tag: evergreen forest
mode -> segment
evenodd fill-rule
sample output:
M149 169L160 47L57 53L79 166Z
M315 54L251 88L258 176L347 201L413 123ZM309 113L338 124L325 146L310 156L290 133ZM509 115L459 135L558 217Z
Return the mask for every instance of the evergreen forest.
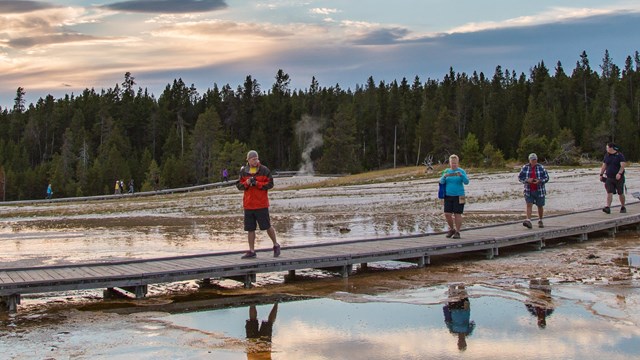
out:
M531 67L527 75L497 66L493 74L455 72L453 68L439 80L421 80L417 75L411 80L377 81L371 77L353 89L344 89L338 84L322 87L314 77L306 89L291 89L289 74L278 69L271 85L264 86L250 75L237 88L212 82L212 88L201 91L177 78L167 85L162 93L155 95L137 86L133 74L126 73L122 82L109 89L89 89L57 99L50 95L26 105L24 87L17 88L12 108L0 108L0 175L2 200L43 199L48 183L52 184L55 198L109 194L114 193L114 181L135 179L136 191L180 187L221 181L221 170L227 167L233 180L249 149L258 150L262 162L273 171L303 170L329 174L354 173L397 166L415 166L430 158L436 163L445 161L452 153L460 155L462 167L500 167L510 160L525 163L527 153L536 152L544 164L577 165L586 161L601 161L606 142L615 142L629 161L638 161L640 149L640 53L629 55L621 66L615 64L607 50L593 67L585 51L578 56L574 69L565 69L559 61L551 70L543 61Z

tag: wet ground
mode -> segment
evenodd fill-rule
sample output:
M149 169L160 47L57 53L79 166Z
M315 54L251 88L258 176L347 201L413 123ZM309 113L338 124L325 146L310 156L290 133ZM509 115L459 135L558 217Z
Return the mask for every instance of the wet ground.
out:
M324 359L455 358L459 357L509 359L516 357L543 359L591 358L626 359L639 356L640 295L639 285L640 234L634 227L615 234L595 234L582 244L568 239L548 243L544 252L525 246L501 249L499 257L487 261L482 254L435 257L431 266L421 269L398 262L377 263L347 279L322 271L299 271L296 281L284 282L284 274L258 275L256 287L248 290L230 279L205 286L194 281L150 286L148 299L103 299L101 290L24 296L17 315L0 312L0 348L9 359L127 358L246 359ZM159 198L63 204L0 207L0 267L34 266L92 261L107 261L246 249L238 192L228 188ZM272 192L272 219L284 251L286 246L384 236L414 234L442 230L444 226L435 194L436 182L428 178L394 183L312 189L295 188ZM521 210L509 204L519 201L519 187L509 184L509 173L481 177L507 183L498 199L494 193L469 190L473 201L464 213L466 227L522 219ZM598 205L598 193L585 193L577 200L556 201L549 214ZM246 324L255 305L259 329L277 304L270 340L267 323L260 339L247 338ZM549 192L560 198L569 187L588 188L588 183L574 183L580 176L556 172L557 188ZM277 183L294 186L314 179L294 179ZM258 246L270 247L266 234L258 234ZM464 293L448 291L455 284L465 284ZM454 309L447 318L444 306Z

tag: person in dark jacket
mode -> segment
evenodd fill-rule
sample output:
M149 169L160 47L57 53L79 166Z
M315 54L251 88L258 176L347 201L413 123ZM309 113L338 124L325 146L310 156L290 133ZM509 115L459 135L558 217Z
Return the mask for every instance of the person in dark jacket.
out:
M254 150L250 150L247 155L247 164L240 169L239 179L237 183L237 189L244 191L243 201L244 215L244 230L248 232L248 237L249 251L242 256L243 259L256 258L255 245L255 232L258 225L261 230L266 230L268 235L273 243L273 251L274 257L278 257L281 251L280 246L277 241L275 231L270 222L269 207L268 190L274 187L274 182L270 170L265 166L260 164L258 153Z
M606 205L602 210L602 211L610 215L611 210L610 208L614 194L618 193L620 204L621 204L620 213L626 213L624 188L625 180L625 173L626 159L617 146L613 143L608 143L606 146L606 151L600 171L600 181L604 182L606 191L607 192Z

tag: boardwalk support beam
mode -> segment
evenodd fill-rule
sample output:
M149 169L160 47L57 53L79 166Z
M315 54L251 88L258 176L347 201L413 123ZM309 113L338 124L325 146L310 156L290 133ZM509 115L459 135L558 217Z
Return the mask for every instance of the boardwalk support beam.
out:
M546 244L544 239L541 239L535 243L535 246L536 250L541 251L545 246L546 248Z
M133 294L134 294L135 298L138 299L144 298L146 295L148 290L148 286L146 284L144 285L139 285L127 287L122 287L122 289Z
M286 282L290 282L295 281L296 277L296 271L294 270L288 270L287 276L286 274L284 277L284 281Z
M350 265L346 265L342 266L340 273L341 277L343 278L347 278L351 274L353 266L351 265L353 264L348 264Z
M226 278L237 281L243 283L245 288L250 289L248 288L252 288L252 282L256 282L256 274L254 273L249 273L249 274L237 276L231 276Z
M123 292L134 295L136 299L140 299L145 298L148 290L148 284L131 286L119 287L110 287L103 291L103 298L107 299L118 298L125 298L130 297Z
M499 255L499 253L498 248L489 248L491 249L487 249L486 254L486 258L489 259L489 260L494 258L494 257Z
M2 305L6 306L7 311L11 313L13 313L17 312L17 305L19 305L21 299L20 294L12 294L12 295L0 297L0 305Z
M419 268L424 268L427 264L428 266L429 260L430 262L429 256L422 256L418 258L417 264Z

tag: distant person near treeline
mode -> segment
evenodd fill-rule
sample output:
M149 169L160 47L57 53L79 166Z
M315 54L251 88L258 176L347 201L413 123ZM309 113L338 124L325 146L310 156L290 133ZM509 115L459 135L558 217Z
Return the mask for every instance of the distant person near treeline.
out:
M52 186L50 182L46 190L46 199L52 199L53 193Z

